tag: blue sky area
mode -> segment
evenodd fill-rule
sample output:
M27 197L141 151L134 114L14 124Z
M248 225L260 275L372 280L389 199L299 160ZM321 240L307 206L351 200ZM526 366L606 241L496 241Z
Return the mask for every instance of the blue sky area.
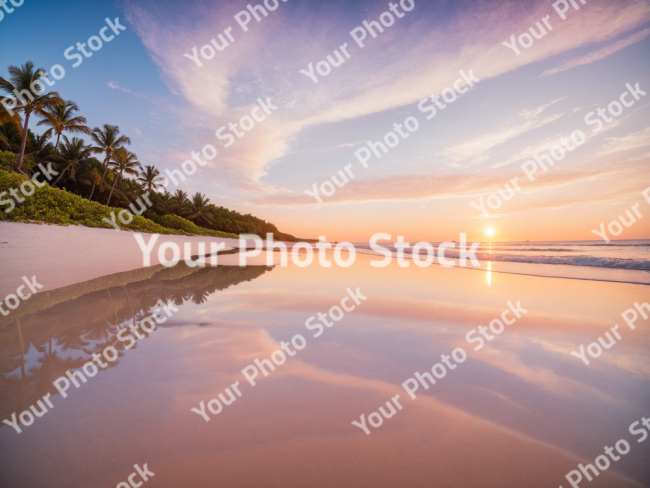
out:
M144 164L154 164L161 170L175 168L206 144L215 145L220 155L185 182L182 189L206 193L212 202L273 221L284 231L303 236L325 235L332 239L362 240L377 232L404 234L413 239L448 240L465 231L478 240L492 226L503 239L591 239L590 229L615 217L639 199L648 179L648 98L643 98L595 135L583 120L587 113L618 99L628 82L650 91L650 3L646 1L591 1L578 11L570 9L564 22L549 2L481 2L419 1L375 39L368 35L363 49L356 45L349 32L388 11L388 2L316 2L287 0L260 22L251 21L245 33L234 18L249 2L105 2L27 0L0 21L0 74L7 77L6 67L30 60L46 70L59 63L67 72L51 89L76 102L92 128L107 123L118 125L132 140L131 148ZM587 135L587 142L563 161L486 219L469 204L496 191L515 176L524 177L520 165L537 153L548 152L558 139L579 129ZM259 97L270 98L279 109L227 149L215 136L215 130L250 113ZM408 117L416 117L420 128L379 160L373 157L365 170L353 154L370 140L377 141ZM472 71L481 81L429 121L418 108L419 101L452 86L460 70ZM116 16L128 28L74 69L63 51L91 37ZM356 178L320 204L303 191L320 185L350 162ZM182 55L206 44L230 25L235 41L200 67ZM518 56L500 43L525 32L548 14L553 29ZM316 84L299 71L324 59L345 42L351 57ZM625 238L648 238L647 229L636 226Z

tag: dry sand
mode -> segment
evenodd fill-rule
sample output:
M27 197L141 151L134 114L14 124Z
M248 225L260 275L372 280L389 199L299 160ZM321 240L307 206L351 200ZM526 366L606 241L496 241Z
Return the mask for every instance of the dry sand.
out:
M22 282L22 276L36 276L36 281L42 285L41 292L55 289L112 274L137 269L143 267L143 254L135 238L135 232L73 226L42 225L11 222L0 222L0 270L2 270L2 279L0 283L0 298L14 292ZM227 238L217 238L206 236L187 236L161 235L157 244L164 241L175 242L182 248L184 242L192 243L193 254L196 254L198 242L205 242L208 250L210 242L225 242L226 250L236 248L239 244L238 240ZM238 255L226 255L219 258L219 265L237 265ZM249 264L260 265L265 264L265 256L248 259ZM151 256L151 265L161 264L155 251ZM147 243L153 234L142 234ZM254 247L253 242L249 240L248 247Z

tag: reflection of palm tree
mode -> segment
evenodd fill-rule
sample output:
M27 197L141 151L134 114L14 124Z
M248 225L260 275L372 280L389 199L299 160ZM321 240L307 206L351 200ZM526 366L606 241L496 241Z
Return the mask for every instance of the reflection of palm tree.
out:
M106 340L117 332L116 327L105 319L103 321L99 320L94 323L85 333L84 338L93 341L104 341Z
M34 403L48 392L51 391L53 381L64 375L67 370L71 369L80 368L87 360L87 358L64 358L59 356L57 351L50 350L38 359L40 367L33 367L29 369L30 377L30 394L26 401L25 405Z
M78 350L82 349L84 347L89 345L89 343L83 336L83 332L78 329L74 328L67 328L57 339L57 345L62 346L62 350L65 351L69 349Z
M191 298L192 302L198 305L203 303L207 301L207 299L211 294L211 292L207 290L197 290L192 293L192 294Z
M51 308L47 315L39 314L16 322L18 329L0 329L0 417L7 414L7 403L20 403L27 408L49 391L39 391L47 387L52 391L52 382L56 377L65 376L65 370L78 368L90 360L89 356L110 346L114 347L120 355L125 354L124 342L117 340L116 334L121 326L132 324L151 314L158 300L182 304L186 298L196 303L203 303L214 292L242 282L252 280L270 271L265 267L233 268L219 267L198 269L172 269L159 271L150 279L131 283L122 287L104 288L107 293L89 294L60 308ZM71 307L75 307L78 303L93 306L93 310L101 311L101 315L80 327L61 327ZM37 367L25 372L24 356L30 352L32 343L41 354ZM74 355L84 357L75 359L66 358L64 351L81 351ZM22 330L22 321L34 326ZM21 388L24 388L24 396L30 398L21 398ZM9 413L22 410L14 408ZM111 278L111 286L116 282Z
M162 297L158 295L152 296L145 292L144 295L143 308L146 312L147 315L151 315L158 306L157 302Z
M47 350L48 344L48 340L40 337L36 337L32 336L31 340L27 342L27 350L29 350L30 341L33 347L40 353L45 353Z
M85 358L68 358L60 357L57 350L53 351L47 351L37 360L40 366L30 368L31 378L37 386L41 386L49 387L55 379L63 375L69 368L80 367L85 363Z
M0 376L0 419L9 418L12 412L20 412L24 410L25 402L24 403L25 380L20 378L16 375ZM0 423L0 427L4 425L4 423Z
M0 383L3 377L8 375L12 372L21 367L21 372L23 379L25 375L24 370L24 358L20 356L10 356L8 355L3 358L3 362L1 364L2 371L0 371Z
M111 346L117 350L118 358L125 356L123 351L125 342L119 341L116 334L109 339L103 343L99 343L97 344L95 352L99 354L103 352L104 349ZM104 361L111 367L117 365L120 361L116 359L115 361Z
M130 296L125 286L122 286L123 289L126 295L130 310L131 310L132 318L134 321L135 324L135 319L136 313L133 308L131 301Z
M265 267L233 268L218 267L198 269L169 269L155 273L151 279L131 283L122 287L104 288L101 293L87 295L60 308L53 308L46 314L33 315L16 322L17 330L10 328L0 329L0 420L8 418L14 412L18 413L34 405L47 393L56 392L51 383L58 377L65 376L65 371L79 369L96 352L100 353L107 347L115 347L120 357L126 355L125 343L117 339L116 334L121 326L130 325L152 314L158 300L182 304L184 299L190 299L195 303L202 303L214 292L257 277L270 271ZM62 327L71 308L78 304L92 305L92 310L101 311L99 317L78 327ZM24 361L24 356L33 352L31 344L41 353L35 368L28 368ZM74 355L83 357L69 359L63 351L78 351ZM119 360L112 362L105 361L111 366L118 364ZM143 341L136 341L135 348ZM110 282L112 286L115 282L113 277Z

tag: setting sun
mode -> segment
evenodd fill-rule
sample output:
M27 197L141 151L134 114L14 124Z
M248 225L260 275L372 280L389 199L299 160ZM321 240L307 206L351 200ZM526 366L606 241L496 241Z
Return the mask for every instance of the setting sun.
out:
M487 231L486 230L488 236L493 236L494 234L494 230L492 228L488 228Z

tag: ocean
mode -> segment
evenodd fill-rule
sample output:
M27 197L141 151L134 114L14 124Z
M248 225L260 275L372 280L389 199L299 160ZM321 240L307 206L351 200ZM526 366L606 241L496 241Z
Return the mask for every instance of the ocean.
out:
M476 256L481 263L481 270L550 277L650 284L650 240L619 240L608 243L594 241L537 241L515 242L485 242L479 246ZM381 255L372 250L369 243L354 243L358 253ZM459 252L448 248L445 253L446 258L458 258ZM405 258L412 259L411 248L404 250ZM379 243L394 252L394 247L387 243ZM477 269L468 261L468 269ZM436 249L440 242L430 242ZM421 258L425 259L425 252L421 250Z

